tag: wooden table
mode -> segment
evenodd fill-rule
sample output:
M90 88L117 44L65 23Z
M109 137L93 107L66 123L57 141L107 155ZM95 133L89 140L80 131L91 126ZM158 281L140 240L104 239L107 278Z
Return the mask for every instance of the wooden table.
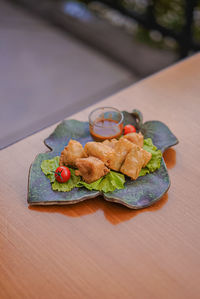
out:
M100 198L89 200L76 205L66 206L29 207L27 203L27 185L29 168L36 155L47 150L42 141L54 130L55 126L50 127L1 151L0 156L1 173L0 178L0 298L49 298L143 298L200 298L200 150L200 53L142 81L71 117L81 120L87 120L88 113L97 106L114 106L122 110L130 111L134 108L142 110L145 120L160 120L167 124L180 141L178 145L166 151L164 155L171 180L171 186L167 194L154 206L138 211L131 210L121 205L107 202Z

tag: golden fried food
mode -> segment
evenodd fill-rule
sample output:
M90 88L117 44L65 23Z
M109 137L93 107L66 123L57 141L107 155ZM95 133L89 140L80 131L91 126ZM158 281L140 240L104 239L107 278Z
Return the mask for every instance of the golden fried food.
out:
M101 160L106 165L108 165L109 161L112 157L114 153L114 150L110 147L102 143L98 142L89 142L85 145L84 149L86 153L88 156L92 156L97 158Z
M66 165L75 166L76 164L76 159L80 158L84 158L88 156L87 155L85 152L83 147L78 141L74 140L71 139L68 144L61 153L59 164L60 166L64 166Z
M141 133L141 132L137 133L131 133L127 134L120 138L122 139L126 139L135 144L141 147L142 148L143 146L144 138L142 134Z
M144 164L144 154L138 146L134 146L127 155L123 164L120 170L122 173L130 177L134 180L138 178L141 169Z
M80 158L76 160L76 165L78 169L78 170L75 171L75 174L78 175L82 176L83 180L88 183L91 183L97 180L108 173L110 171L104 164L100 159L93 157L88 157L86 158Z
M131 142L126 139L121 138L117 143L115 143L114 149L114 153L109 161L108 167L113 170L118 171L120 170L121 166L125 159L128 153L135 145Z
M106 175L111 169L117 171L119 171L135 180L139 175L141 169L147 165L151 158L152 154L143 149L143 142L144 138L141 133L129 133L122 137L118 140L116 139L106 140L102 142L87 142L84 148L78 141L74 140L70 140L68 144L61 153L59 165L61 166L68 165L78 168L75 172L76 175L82 176L83 180L88 183L93 182Z
M145 167L151 159L152 155L151 153L141 148L141 150L143 154L144 163L143 163L142 167Z
M116 144L117 142L118 144L118 140L114 138L109 140L107 139L102 142L102 143L112 148L114 148Z

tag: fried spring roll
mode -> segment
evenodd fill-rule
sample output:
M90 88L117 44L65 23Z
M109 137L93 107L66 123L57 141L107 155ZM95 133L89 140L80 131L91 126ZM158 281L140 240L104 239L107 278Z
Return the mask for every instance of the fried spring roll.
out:
M118 142L118 140L114 138L109 140L107 139L102 142L102 143L112 148L116 147L115 146Z
M139 147L133 147L127 155L125 160L120 170L122 173L130 177L134 180L138 178L141 169L144 164L144 155L142 151L141 151Z
M97 180L108 173L110 171L99 158L91 157L91 156L86 158L81 158L77 159L76 164L78 170L75 171L75 174L78 175L82 176L83 180L88 183L91 183Z
M61 166L69 165L71 166L75 166L76 164L76 160L79 158L83 158L88 156L86 154L83 147L78 141L74 140L71 139L68 144L61 153L59 164Z
M135 146L138 147L131 142L126 139L121 138L115 145L114 150L115 151L113 155L109 161L108 167L111 169L116 170L114 171L119 171L127 155L131 149Z
M92 156L97 158L101 160L106 165L108 165L109 160L111 159L113 154L114 154L114 150L110 147L102 143L98 142L88 142L87 144L86 142L85 148L84 146L85 151L88 156Z
M152 155L151 153L143 149L141 149L141 150L143 154L144 163L143 163L142 167L145 167L151 159Z
M127 134L120 138L122 139L126 139L142 148L143 146L144 138L142 134L141 133L141 132L137 133L131 133Z

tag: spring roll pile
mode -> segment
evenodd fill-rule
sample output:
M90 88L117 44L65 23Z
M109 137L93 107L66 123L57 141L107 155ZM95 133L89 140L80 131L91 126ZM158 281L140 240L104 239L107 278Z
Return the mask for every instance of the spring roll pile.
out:
M128 176L133 180L137 179L138 176L142 167L145 167L151 158L151 154L143 149L143 144L144 138L141 133L130 133L125 135L118 140L114 139L108 140L101 142L87 142L84 148L78 141L71 139L68 144L64 149L61 154L60 159L60 166L70 166L78 168L77 169L74 174L82 176L83 180L88 183L92 183L108 173L110 169L113 170L118 171Z

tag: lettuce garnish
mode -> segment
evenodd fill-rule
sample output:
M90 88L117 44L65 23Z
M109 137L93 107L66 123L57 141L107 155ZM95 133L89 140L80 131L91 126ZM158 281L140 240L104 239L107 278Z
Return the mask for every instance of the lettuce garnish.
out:
M124 189L125 177L123 174L117 172L111 171L107 174L107 175L103 177L92 183L89 184L85 183L87 182L81 181L77 184L77 187L84 187L90 190L97 190L105 192L111 192L115 190L116 189Z
M64 183L60 183L55 179L52 185L52 189L55 191L61 191L66 192L70 191L75 187L76 187L79 182L81 181L81 177L80 176L76 176L75 174L75 170L71 168L68 167L71 173L70 179L66 182ZM56 169L58 167L57 165Z
M55 179L54 172L55 172L57 167L59 167L59 156L57 156L49 160L43 160L41 164L41 168L44 173L48 178L52 184L52 189L55 191L59 191L66 192L70 191L74 188L77 187L84 187L90 190L94 190L107 192L111 192L115 190L116 189L124 189L125 177L123 174L112 171L111 171L105 176L92 183L89 184L81 180L81 177L75 175L75 171L74 169L67 167L70 169L71 175L70 180L65 183L60 183Z
M58 156L55 157L49 160L43 160L41 164L41 168L44 174L47 176L51 183L55 181L54 171L55 172L57 168L58 166L59 168L59 163L60 157Z
M141 169L139 176L143 176L149 173L153 172L158 169L159 169L161 164L162 152L159 150L157 148L153 143L151 139L152 138L146 138L148 139L144 139L144 142L143 149L151 153L152 154L152 158L151 159L146 166L146 167Z
M111 171L105 176L92 183L89 184L83 181L80 176L75 176L75 170L69 167L71 174L70 179L65 183L59 183L55 178L54 173L59 165L59 161L60 157L57 156L53 158L48 160L43 160L41 164L41 168L44 174L45 174L52 184L51 185L53 190L58 191L67 192L72 190L73 188L78 187L80 188L83 187L87 188L89 190L94 190L106 192L111 192L117 189L124 189L125 177L122 173ZM162 155L161 151L157 149L157 147L153 145L151 138L144 139L144 144L143 148L152 154L152 158L146 166L146 167L141 169L139 176L143 176L160 168Z

